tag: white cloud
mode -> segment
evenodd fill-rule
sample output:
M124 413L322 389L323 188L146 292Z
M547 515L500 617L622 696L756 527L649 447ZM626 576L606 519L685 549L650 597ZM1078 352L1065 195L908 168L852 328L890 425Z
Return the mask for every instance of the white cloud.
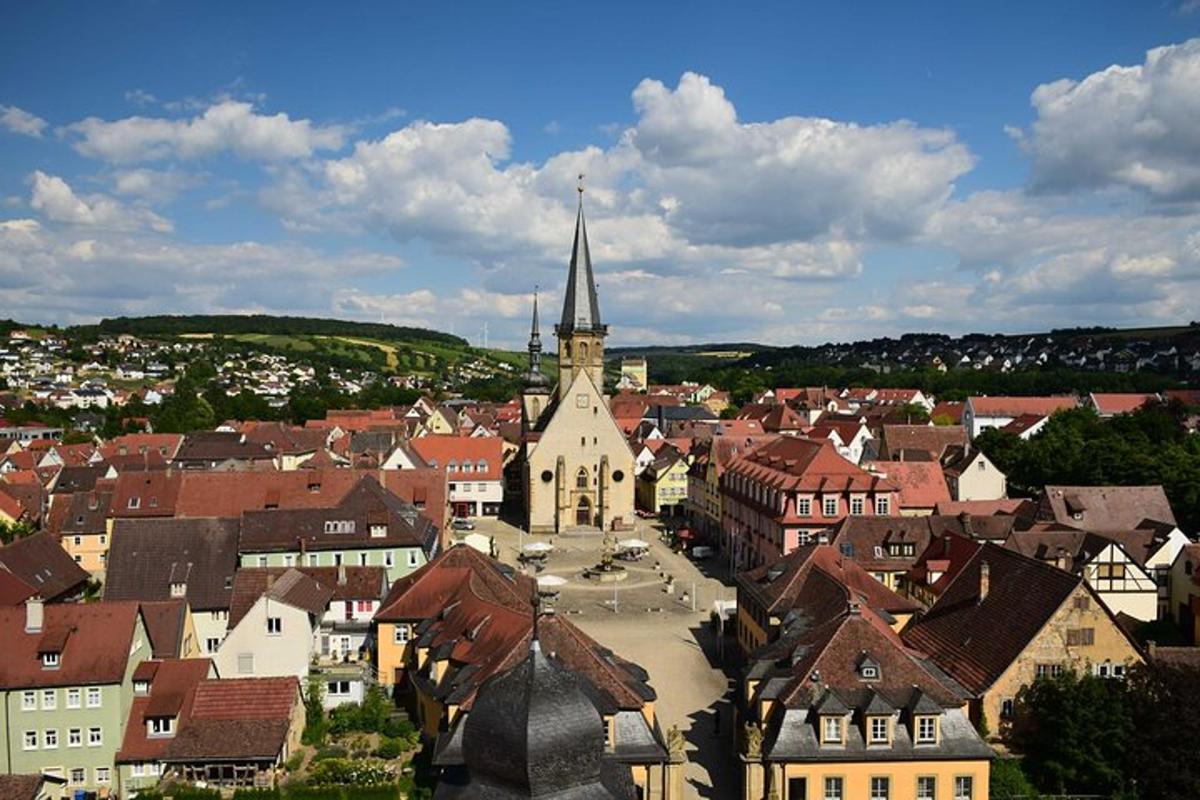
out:
M124 92L124 97L126 101L136 106L143 107L156 104L158 101L155 95L139 88Z
M227 99L210 105L200 114L189 119L172 119L135 116L110 122L91 117L67 126L64 130L74 138L75 149L83 155L118 163L161 160L169 158L194 159L227 152L244 159L274 161L309 157L319 150L337 150L343 146L348 131L342 125L319 126L306 119L293 120L286 114L265 115L257 113L251 103Z
M29 112L14 106L0 105L0 126L11 132L35 138L41 138L48 124L45 120Z
M30 205L53 221L72 225L105 228L115 230L131 230L145 228L161 233L170 232L173 228L171 222L147 209L130 207L101 194L80 196L60 177L47 174L39 170L30 175L32 190Z
M1052 192L1117 187L1132 189L1160 199L1200 199L1200 70L1200 38L1150 50L1141 66L1110 66L1079 81L1064 79L1038 86L1031 99L1038 118L1020 140L1033 157L1033 188Z
M137 168L115 171L111 177L113 189L117 194L134 197L158 204L169 202L182 192L200 185L203 181L203 176L174 169L160 170L145 168Z

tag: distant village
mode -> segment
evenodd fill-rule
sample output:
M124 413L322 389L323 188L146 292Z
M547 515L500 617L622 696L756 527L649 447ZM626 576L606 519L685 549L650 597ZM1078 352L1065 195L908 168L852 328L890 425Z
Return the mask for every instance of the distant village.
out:
M1176 438L1194 437L1200 389L1052 396L973 396L948 402L915 388L773 386L735 408L728 392L705 384L653 385L645 358L622 358L617 380L606 379L604 339L581 202L557 334L557 382L542 372L541 322L533 301L527 366L513 398L490 403L431 388L411 403L374 409L334 409L304 422L222 419L209 430L160 432L145 418L137 430L105 438L78 416L72 429L36 421L0 420L0 686L5 706L0 763L6 797L272 796L331 786L381 797L570 797L675 800L693 796L696 774L744 800L986 799L995 777L1042 780L1020 722L1045 714L1034 688L1084 678L1119 683L1147 668L1200 669L1200 544L1162 485L1048 483L1020 496L978 442L996 430L1028 442L1080 408L1100 427L1152 409L1173 408ZM14 330L0 351L9 414L50 407L88 414L131 403L160 404L204 341L157 343L122 334L85 345ZM979 342L939 367L1018 369L1030 360L1116 370L1196 363L1196 353L1129 342L1117 349L1032 340ZM246 353L215 363L220 384L282 404L315 370L281 356ZM933 344L909 340L877 359L928 366ZM328 377L350 396L379 376L333 370Z

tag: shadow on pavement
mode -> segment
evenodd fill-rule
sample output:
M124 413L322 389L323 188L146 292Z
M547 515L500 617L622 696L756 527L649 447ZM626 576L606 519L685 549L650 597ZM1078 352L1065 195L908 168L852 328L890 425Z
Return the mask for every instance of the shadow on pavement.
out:
M700 766L707 775L707 782L690 777L688 781L698 796L704 798L736 798L740 791L741 777L738 771L738 762L734 755L733 725L736 684L735 676L721 665L721 653L716 632L707 623L690 628L691 634L713 668L722 670L727 680L727 690L722 697L706 708L696 710L688 716L691 724L685 736L691 748L688 755L691 762Z

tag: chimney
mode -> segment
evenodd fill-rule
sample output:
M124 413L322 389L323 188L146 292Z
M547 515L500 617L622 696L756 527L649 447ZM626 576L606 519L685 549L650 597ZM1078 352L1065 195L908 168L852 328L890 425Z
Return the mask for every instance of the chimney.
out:
M339 586L345 586L347 578L346 573L346 568L344 564L338 564L337 580Z
M990 564L985 560L980 564L979 587L979 601L982 602L987 598L990 587Z
M943 558L949 558L951 551L952 542L949 533L942 536L943 552Z
M963 534L969 538L974 538L973 526L971 516L967 511L961 511L958 517L963 530Z
M1152 661L1156 656L1156 652L1157 646L1155 640L1148 640L1146 643L1146 647L1147 653Z
M44 618L44 606L42 598L38 595L34 595L26 600L25 604L26 610L26 614L25 633L34 633L41 632L43 628Z

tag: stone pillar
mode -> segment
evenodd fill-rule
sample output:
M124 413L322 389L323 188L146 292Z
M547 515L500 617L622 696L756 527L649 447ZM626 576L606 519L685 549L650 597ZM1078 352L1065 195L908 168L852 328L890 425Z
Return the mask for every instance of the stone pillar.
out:
M743 765L743 789L742 800L765 800L765 777L763 764L759 761L742 754L740 758Z
M607 454L600 458L597 494L598 523L601 530L605 530L611 520L609 512L610 501L610 466Z
M556 461L555 477L554 518L554 534L562 533L562 517L567 496L566 483L566 470L564 457L560 455Z

